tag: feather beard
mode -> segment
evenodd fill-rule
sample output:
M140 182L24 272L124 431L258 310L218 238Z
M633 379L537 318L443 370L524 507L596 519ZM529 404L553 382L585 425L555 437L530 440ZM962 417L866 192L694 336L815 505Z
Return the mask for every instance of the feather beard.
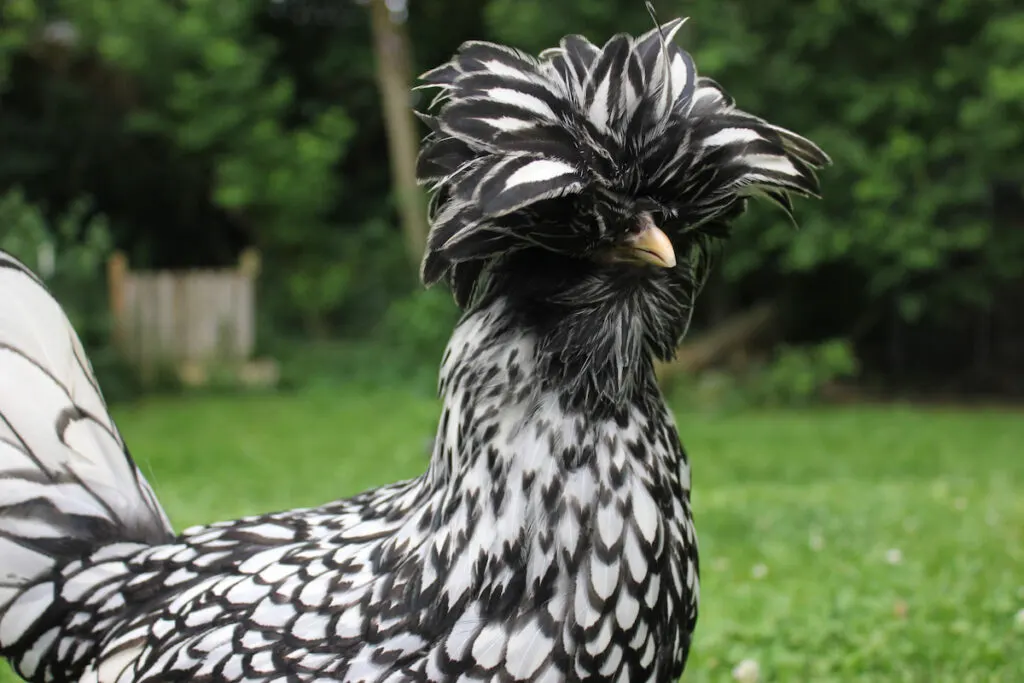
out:
M599 48L580 35L570 35L536 57L507 46L477 41L464 43L450 61L422 75L423 88L437 88L436 115L420 115L431 130L422 146L417 169L419 180L434 192L430 213L432 226L421 274L426 285L447 278L461 307L469 303L476 279L485 271L484 261L532 245L574 254L600 244L608 228L587 207L603 196L650 199L686 230L710 223L748 196L766 197L792 217L791 195L818 196L819 184L814 170L830 163L824 152L807 139L736 108L732 98L712 79L698 76L692 57L672 42L686 19L674 19L637 37L619 33ZM564 207L556 221L545 215L554 205L568 203L575 215L566 217Z

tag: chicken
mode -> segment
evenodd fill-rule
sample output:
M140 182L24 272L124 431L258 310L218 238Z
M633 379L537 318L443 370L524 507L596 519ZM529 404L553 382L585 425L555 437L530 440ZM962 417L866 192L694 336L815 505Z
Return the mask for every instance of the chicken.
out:
M11 256L0 257L0 649L21 675L33 681L145 682L428 681L674 681L684 670L698 609L698 555L690 503L690 466L655 380L652 359L669 359L686 330L707 262L707 247L756 195L791 211L790 195L816 195L825 153L804 138L737 109L718 84L697 76L692 58L671 41L683 22L675 19L639 37L617 35L600 48L575 35L537 57L497 44L470 42L423 80L440 92L419 162L419 175L432 191L431 230L421 273L426 285L445 280L463 311L440 368L441 415L428 469L422 476L329 504L219 523L176 534L113 424L77 335L40 280Z

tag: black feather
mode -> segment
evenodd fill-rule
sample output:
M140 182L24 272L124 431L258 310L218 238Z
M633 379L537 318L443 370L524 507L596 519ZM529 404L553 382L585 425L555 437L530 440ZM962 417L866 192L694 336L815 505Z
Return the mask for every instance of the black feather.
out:
M584 37L579 35L568 35L560 43L564 55L553 55L552 58L556 60L564 60L570 71L572 79L580 83L585 83L587 76L593 65L600 56L600 50Z
M473 154L467 144L458 138L452 137L438 137L425 140L419 157L417 161L416 173L421 182L433 182L449 176L456 172L465 159Z

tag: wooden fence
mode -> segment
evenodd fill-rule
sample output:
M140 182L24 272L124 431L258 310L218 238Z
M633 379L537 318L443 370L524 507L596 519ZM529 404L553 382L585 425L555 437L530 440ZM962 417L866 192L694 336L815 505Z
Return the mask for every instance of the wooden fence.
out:
M242 373L251 362L255 344L255 283L259 268L259 256L254 250L244 252L236 268L181 271L131 271L125 254L116 253L108 263L108 280L115 342L129 361L138 366L144 378L151 379L161 370L174 370L187 383L205 383L212 369L229 369Z

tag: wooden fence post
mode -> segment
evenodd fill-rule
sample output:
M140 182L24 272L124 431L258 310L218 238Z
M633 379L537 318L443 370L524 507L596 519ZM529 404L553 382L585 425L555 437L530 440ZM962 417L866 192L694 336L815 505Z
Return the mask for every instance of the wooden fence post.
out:
M247 248L241 253L238 264L238 268L241 273L249 278L254 279L258 276L261 268L261 261L259 252L254 248Z
M114 343L119 349L124 350L126 333L125 326L125 281L129 266L127 257L122 251L115 251L108 261L107 268L108 290L112 320L112 335Z

